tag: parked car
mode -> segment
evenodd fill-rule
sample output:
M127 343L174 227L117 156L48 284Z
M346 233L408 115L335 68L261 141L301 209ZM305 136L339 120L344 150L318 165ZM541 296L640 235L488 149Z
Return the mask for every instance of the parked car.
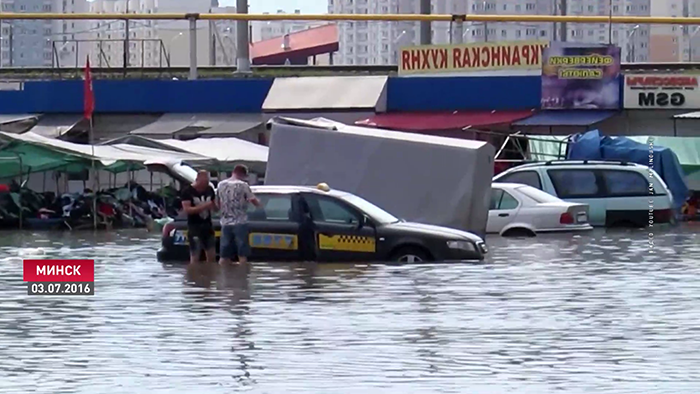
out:
M651 220L656 224L673 222L673 197L666 184L654 170L646 166L631 163L610 161L547 161L549 162L526 164L512 168L494 177L492 182L505 183L516 183L528 185L569 202L584 203L589 205L589 223L594 226L618 227L646 227Z
M344 261L351 262L394 261L402 262L483 260L488 250L482 238L471 233L449 228L404 221L356 195L330 189L324 183L315 188L292 186L251 186L252 190L261 201L262 208L251 207L249 213L249 239L252 251L250 261L303 261L309 259L309 250L315 261L329 262ZM157 255L158 260L164 262L185 262L189 260L186 232L186 220L180 219L164 225L162 236L162 246ZM217 251L220 226L215 218L214 223L217 236Z
M504 236L533 236L538 233L551 232L584 231L594 229L588 222L588 212L589 208L587 204L566 202L531 186L512 183L493 183L491 190L491 201L488 218L487 233L497 233Z

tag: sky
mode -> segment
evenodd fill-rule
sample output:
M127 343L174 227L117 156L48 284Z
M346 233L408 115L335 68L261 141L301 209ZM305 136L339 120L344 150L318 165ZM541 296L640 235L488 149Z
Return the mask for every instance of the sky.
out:
M289 13L293 13L295 9L300 9L302 13L309 14L320 14L327 13L328 0L249 0L249 13L264 13L262 12L276 13L279 8ZM220 0L219 2L221 6L236 6L236 0Z

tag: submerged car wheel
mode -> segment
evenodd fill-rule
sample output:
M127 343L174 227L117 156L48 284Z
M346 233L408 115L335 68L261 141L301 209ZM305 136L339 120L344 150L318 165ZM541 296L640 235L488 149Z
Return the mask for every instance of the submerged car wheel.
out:
M392 254L391 261L406 263L416 263L420 262L431 261L427 253L421 249L416 247L402 247Z

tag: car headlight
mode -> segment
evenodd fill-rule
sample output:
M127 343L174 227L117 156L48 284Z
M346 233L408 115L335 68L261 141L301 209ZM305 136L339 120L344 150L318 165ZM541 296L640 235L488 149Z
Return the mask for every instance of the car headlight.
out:
M475 252L477 251L476 247L473 242L467 241L447 241L447 244L448 248L452 249L456 249Z

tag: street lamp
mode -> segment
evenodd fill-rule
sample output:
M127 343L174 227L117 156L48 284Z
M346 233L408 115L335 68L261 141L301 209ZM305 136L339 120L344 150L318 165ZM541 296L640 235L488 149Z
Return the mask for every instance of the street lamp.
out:
M174 36L170 41L168 44L168 54L169 66L172 66L171 48L174 41L178 38L183 35L183 32L180 32Z
M635 51L635 47L633 39L633 37L636 32L640 26L641 25L635 25L628 34L627 39L628 55L627 53L628 62L633 63L636 61Z

